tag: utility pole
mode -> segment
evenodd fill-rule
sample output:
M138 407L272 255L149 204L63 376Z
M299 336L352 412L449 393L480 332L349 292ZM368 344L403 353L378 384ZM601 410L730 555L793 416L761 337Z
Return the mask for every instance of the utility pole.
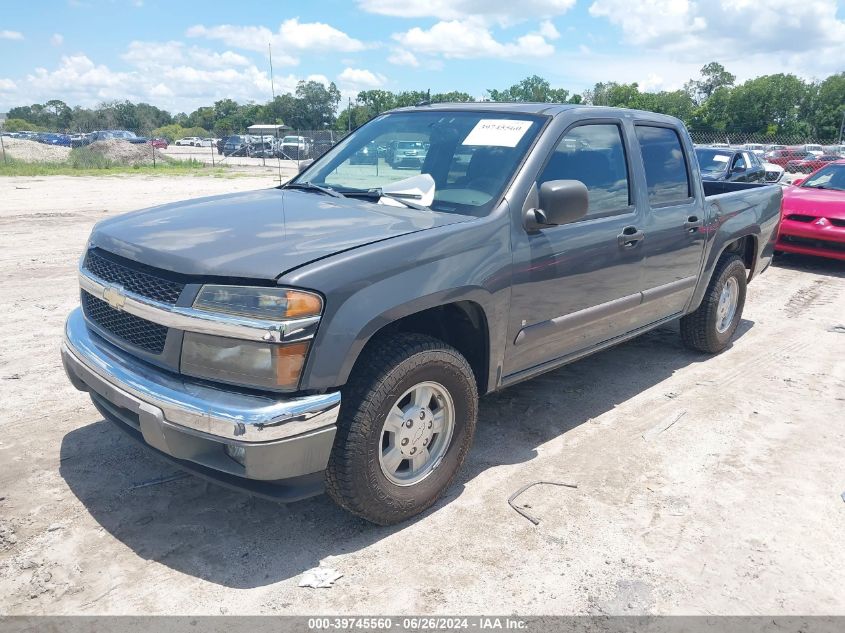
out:
M349 97L348 100L348 108L347 112L348 116L348 132L351 132L351 97Z

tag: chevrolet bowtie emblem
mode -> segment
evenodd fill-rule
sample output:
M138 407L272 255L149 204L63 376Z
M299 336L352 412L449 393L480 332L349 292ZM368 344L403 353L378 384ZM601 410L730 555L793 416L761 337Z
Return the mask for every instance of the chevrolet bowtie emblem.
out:
M107 286L103 291L103 300L107 302L111 307L118 310L122 309L125 303L126 297L122 290L122 288L113 286Z

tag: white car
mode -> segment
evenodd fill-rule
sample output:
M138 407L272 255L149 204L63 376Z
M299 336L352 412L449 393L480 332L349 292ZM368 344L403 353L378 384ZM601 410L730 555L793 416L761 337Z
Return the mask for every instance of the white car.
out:
M780 182L784 175L785 171L783 167L779 165L763 161L762 164L765 170L765 181L768 183L775 183Z
M211 147L216 145L217 139L213 138L203 138L201 139L197 139L196 146L199 147Z
M174 145L179 146L200 146L202 139L198 137L184 137L175 141Z
M281 142L281 152L289 159L304 159L309 158L312 150L312 141L310 138L301 136L284 136Z
M759 156L763 156L765 154L766 148L764 144L746 143L742 148L750 151Z

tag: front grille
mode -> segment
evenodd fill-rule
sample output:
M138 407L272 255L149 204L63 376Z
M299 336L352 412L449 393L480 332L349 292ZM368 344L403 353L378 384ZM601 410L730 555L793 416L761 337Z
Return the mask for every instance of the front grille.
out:
M141 349L154 354L161 354L164 348L168 328L133 315L113 308L105 302L82 290L81 295L81 303L86 317L93 323L112 335Z
M809 223L817 219L816 216L801 214L790 214L786 216L786 219L805 223Z
M129 291L160 302L171 304L175 304L184 288L184 284L161 277L141 269L122 264L114 260L102 256L94 250L88 250L83 266L98 278L108 283L119 284Z
M845 252L845 242L836 242L828 240L821 240L799 237L791 235L781 235L781 241L801 246L823 250L832 250Z
M828 221L833 225L841 228L845 227L845 219L842 219L828 218Z

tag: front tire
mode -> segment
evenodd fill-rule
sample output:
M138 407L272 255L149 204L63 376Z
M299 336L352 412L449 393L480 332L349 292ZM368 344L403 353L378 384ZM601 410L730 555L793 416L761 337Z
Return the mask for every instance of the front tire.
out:
M471 445L477 420L478 396L474 375L467 361L457 350L437 339L419 334L397 334L384 337L366 351L356 366L357 371L344 390L338 429L326 473L326 489L331 498L346 510L376 524L387 525L398 523L422 512L431 506L451 483L460 468Z
M729 344L740 322L745 301L747 281L746 270L743 262L738 255L729 255L722 258L718 263L701 304L696 311L681 318L680 323L683 344L693 350L712 354L723 351Z

